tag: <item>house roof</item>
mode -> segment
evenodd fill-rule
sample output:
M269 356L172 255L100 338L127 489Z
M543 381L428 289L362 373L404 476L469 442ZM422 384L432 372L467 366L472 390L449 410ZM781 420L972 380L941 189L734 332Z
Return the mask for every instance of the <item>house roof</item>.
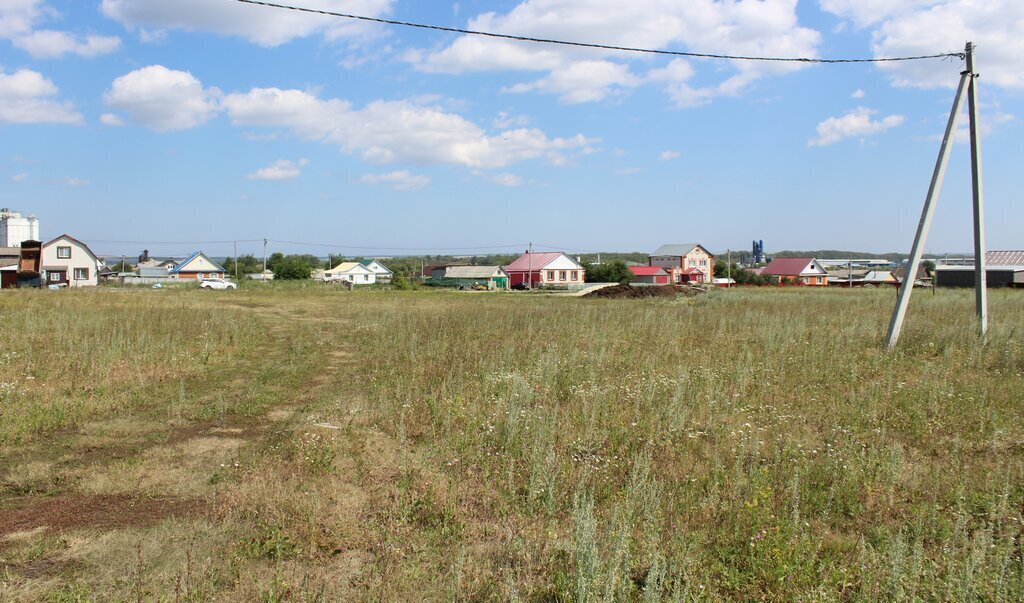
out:
M564 257L569 260L579 268L584 268L581 264L566 254L561 252L539 252L535 253L527 253L518 258L510 264L503 268L508 272L526 272L531 270L536 271L544 269L550 264Z
M800 276L810 264L814 262L814 258L779 258L774 260L765 267L762 273L778 276Z
M696 243L684 243L682 244L666 244L659 247L655 252L650 255L654 256L686 256L695 248L701 246Z
M68 240L77 244L89 253L95 261L99 262L99 259L85 243L65 233L41 245L41 247L45 248L63 239Z
M444 269L444 278L467 279L484 279L503 276L501 266L449 266Z
M985 255L985 261L987 266L1024 266L1024 250L1007 250L1005 251L988 251Z
M897 282L897 280L890 271L870 271L864 276L863 281L866 282L877 282L886 283Z
M682 270L681 269L681 274L687 275L696 274L703 274L702 271L695 267L688 267Z
M636 276L667 276L668 273L662 268L654 266L629 266L629 270Z
M358 272L373 273L367 267L358 262L342 262L330 270L331 273L347 273L355 271Z
M200 256L201 256L215 268L212 272L225 272L224 268L222 267L207 256L202 251L197 251L190 256L179 263L169 271L172 273L179 273L191 262ZM207 270L206 269L201 272L211 272Z
M383 264L377 259L365 259L358 262L363 266L368 268L378 274L393 274L392 271ZM376 265L376 269L370 266Z

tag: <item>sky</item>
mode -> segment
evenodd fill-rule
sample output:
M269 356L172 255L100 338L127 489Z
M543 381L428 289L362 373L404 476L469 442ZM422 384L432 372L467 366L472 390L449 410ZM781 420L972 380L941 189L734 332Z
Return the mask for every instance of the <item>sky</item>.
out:
M199 249L216 256L261 251L264 237L272 250L294 253L365 255L515 253L531 242L541 251L651 251L663 243L697 242L714 251L750 249L751 239L764 239L766 250L817 249L909 252L963 63L958 59L830 65L714 60L556 46L376 24L222 0L0 0L0 206L39 216L42 239L67 233L86 241L100 255L185 255ZM976 44L988 248L1024 248L1023 228L1024 4L1018 0L561 0L422 2L403 0L279 0L295 6L498 33L674 51L786 57L871 58L958 52L969 39ZM970 168L965 119L961 121L926 253L958 253L972 249Z

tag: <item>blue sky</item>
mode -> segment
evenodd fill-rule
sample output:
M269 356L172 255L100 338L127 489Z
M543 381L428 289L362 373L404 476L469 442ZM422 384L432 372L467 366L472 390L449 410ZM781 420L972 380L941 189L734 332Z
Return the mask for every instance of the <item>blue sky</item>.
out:
M665 242L697 241L714 250L748 249L752 239L765 239L767 250L833 248L879 251L909 251L961 65L958 59L879 65L802 66L643 56L493 40L311 16L223 0L2 0L0 12L0 205L39 215L43 238L66 232L87 240L98 254L137 254L144 246L157 254L232 253L231 241L271 238L271 248L292 252L370 254L513 251L530 241L569 250L650 250ZM1024 6L1017 0L993 0L980 6L967 0L632 0L547 0L442 3L395 0L294 0L293 5L497 32L673 50L778 56L875 57L959 51L970 38L978 47L989 248L1021 248L1024 207L1021 197ZM927 249L933 253L971 249L969 157L960 134ZM336 244L335 248L284 244L277 241ZM260 251L261 243L242 242L240 252Z

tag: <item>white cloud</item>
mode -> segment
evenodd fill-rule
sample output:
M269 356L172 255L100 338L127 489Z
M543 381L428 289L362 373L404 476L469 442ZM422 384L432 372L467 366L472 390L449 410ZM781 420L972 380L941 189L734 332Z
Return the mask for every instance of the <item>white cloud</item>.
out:
M905 14L917 8L937 4L939 0L820 0L820 5L823 10L830 12L841 18L852 20L858 27L865 27L885 20L897 15Z
M858 99L865 98L866 94L864 90L858 88L851 94L851 98Z
M375 185L384 184L389 185L395 190L405 192L422 189L431 182L430 176L412 174L404 170L387 173L377 174L366 174L360 177L359 181L365 184Z
M566 152L584 148L593 141L581 135L568 138L548 138L540 129L516 128L490 135L478 126L460 116L435 107L422 105L407 101L375 101L358 110L342 99L321 99L307 91L258 88L245 93L230 94L224 98L223 105L235 126L285 128L302 138L338 145L346 152L359 154L365 160L376 163L408 162L422 164L449 163L475 168L498 168L517 162L540 158L555 163L563 160Z
M115 114L110 113L106 113L101 115L100 122L105 125L112 126L123 126L124 122L122 118Z
M136 70L116 79L104 96L104 102L113 109L126 113L131 121L161 131L188 129L202 124L214 117L219 109L220 91L215 88L204 88L198 80L188 72L172 70L160 65L153 65ZM108 118L104 123L111 123L114 118Z
M522 185L523 181L520 176L508 173L496 174L491 179L492 182L499 185L509 187L517 187Z
M10 178L12 182L23 182L29 179L29 173L20 173L14 175Z
M4 0L0 5L0 38L8 39L15 46L37 58L58 58L66 54L75 54L86 57L92 57L113 52L120 47L121 40L115 36L87 35L83 36L69 32L49 29L37 29L38 25L46 21L59 18L61 14L41 0Z
M883 132L891 128L901 125L905 119L903 115L891 115L878 120L873 120L872 116L878 112L861 106L841 116L828 118L817 125L817 137L808 141L808 146L827 146L851 137L863 137Z
M88 180L75 177L64 177L54 181L55 184L72 187L79 187L88 186L91 182Z
M612 45L753 55L816 56L821 34L798 24L795 0L633 0L524 0L506 14L487 12L469 20L467 28L556 39L588 41ZM695 90L680 84L693 74L686 61L670 63L670 67L653 69L647 77L632 74L626 65L642 56L591 49L549 46L469 36L463 36L438 51L410 51L405 58L423 71L451 73L504 70L549 73L539 80L510 87L511 91L538 91L559 95L565 102L584 102L605 99L611 92L644 84L664 83L668 92L682 105L700 104L720 95L736 95L759 78L802 68L799 64L734 63L724 81ZM594 81L581 81L580 74L595 75Z
M969 40L976 43L977 66L983 86L993 85L1014 90L1024 89L1024 71L1020 67L1020 57L1024 55L1024 36L1020 35L1024 22L1024 2L1016 0L903 0L821 0L823 8L841 17L853 19L858 25L871 28L872 46L875 56L888 57L963 51L962 43ZM933 60L880 63L879 68L888 72L896 85L922 87L956 87L963 64L955 59L945 61Z
M66 32L50 30L39 30L13 40L14 45L34 56L40 58L58 58L68 53L75 54L86 57L92 57L113 52L120 47L121 42L118 37L89 35L83 39Z
M672 150L664 150L659 156L659 160L663 161L667 161L675 159L681 156L680 152Z
M518 84L507 88L509 92L522 93L536 90L559 95L562 102L574 104L601 100L613 93L614 88L631 88L640 84L641 80L630 72L627 65L606 61L577 61L554 70L546 77L531 83Z
M298 178L301 174L301 169L308 164L308 160L301 159L297 161L285 160L278 160L269 166L262 168L246 177L251 180L288 180Z
M47 123L80 124L84 121L82 115L75 110L72 103L53 99L58 95L58 88L40 73L25 68L11 74L0 71L0 123Z
M240 3L233 0L102 0L101 9L104 14L130 28L138 28L148 36L153 36L153 30L179 29L189 31L208 31L224 35L237 36L266 47L274 47L298 38L320 35L329 40L363 34L369 30L366 24L338 18ZM373 17L385 15L391 8L392 0L304 0L301 5L308 8L356 14Z

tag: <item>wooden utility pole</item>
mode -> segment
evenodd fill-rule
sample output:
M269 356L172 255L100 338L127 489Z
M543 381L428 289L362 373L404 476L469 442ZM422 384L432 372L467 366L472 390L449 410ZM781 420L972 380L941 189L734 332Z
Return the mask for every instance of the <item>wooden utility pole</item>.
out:
M987 331L987 299L985 265L984 257L985 253L983 215L983 202L980 155L980 128L977 111L976 87L978 75L975 70L973 43L968 42L965 47L966 70L961 73L961 77L945 132L908 263L906 276L901 284L885 343L887 349L892 349L896 346L902 327L934 212L934 205L940 191L963 102L964 92L969 98L969 122L971 142L971 158L974 219L976 310L979 323L979 334L984 335Z
M238 278L238 260L237 245L237 241L233 241L234 261L234 274L237 281Z

